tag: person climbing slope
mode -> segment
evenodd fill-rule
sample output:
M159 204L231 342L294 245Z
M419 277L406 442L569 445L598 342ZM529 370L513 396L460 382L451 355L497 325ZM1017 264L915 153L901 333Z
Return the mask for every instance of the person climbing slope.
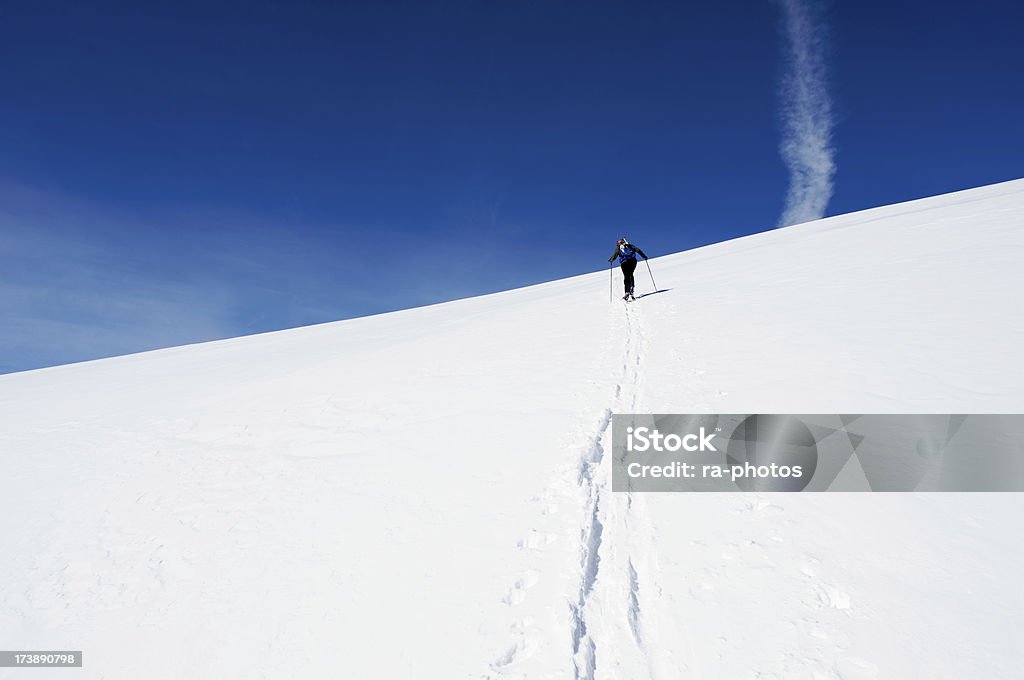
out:
M608 262L612 263L617 257L619 260L624 279L624 288L625 294L622 300L635 300L633 295L634 289L634 272L637 266L637 255L640 255L644 260L648 259L646 255L639 247L634 244L629 243L627 239L624 237L618 240L616 248Z

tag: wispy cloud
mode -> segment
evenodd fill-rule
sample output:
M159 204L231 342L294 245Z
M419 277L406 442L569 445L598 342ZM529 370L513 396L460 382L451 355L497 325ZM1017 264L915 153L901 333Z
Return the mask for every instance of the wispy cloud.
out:
M430 237L380 226L360 231L341 225L311 225L212 206L180 206L137 212L79 199L56 190L28 186L0 178L0 374L9 372L358 316L478 293L485 284L493 288L493 271L508 252L480 252L469 237L445 247L445 257L434 255ZM450 262L468 262L453 276Z
M824 56L824 29L820 7L811 0L778 0L784 15L784 29L786 45L786 67L780 93L783 130L781 153L791 175L783 213L779 221L779 227L822 218L833 191L833 181L836 169L832 141L833 115L827 86Z
M267 230L256 220L210 212L184 215L143 216L75 199L59 192L0 180L0 348L0 373L129 353L339 318L345 312L325 295L317 296L317 272L327 268L303 251L294 252L294 235L287 230L275 238L259 233ZM225 228L225 221L247 224L247 230Z
M91 242L82 232L69 228L69 222L51 223L46 215L11 215L8 203L0 215L0 333L0 373L134 352L232 335L239 326L231 321L235 302L225 289L187 277L172 277L152 266L143 237L132 248L113 243L104 246L102 236Z

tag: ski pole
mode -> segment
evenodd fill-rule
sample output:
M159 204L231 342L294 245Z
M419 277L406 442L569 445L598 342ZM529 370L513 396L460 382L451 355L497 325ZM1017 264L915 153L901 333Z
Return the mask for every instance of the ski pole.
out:
M613 274L614 264L611 264L609 270L609 301L612 302L613 300Z
M654 292L658 292L658 288L654 280L650 265L647 259L645 257L645 262L647 265L651 279L652 279L652 284L654 287Z

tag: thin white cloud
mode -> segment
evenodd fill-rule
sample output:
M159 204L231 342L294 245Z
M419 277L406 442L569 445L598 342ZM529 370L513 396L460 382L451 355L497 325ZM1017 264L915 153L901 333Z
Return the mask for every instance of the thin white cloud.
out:
M786 68L780 92L783 129L781 154L791 176L783 212L778 226L785 226L822 218L833 192L833 181L836 169L832 139L833 117L826 79L824 56L824 27L820 17L820 9L809 0L779 0L784 16L784 29L786 44Z
M0 219L3 246L0 250L0 325L0 373L133 352L229 336L235 327L229 322L235 300L223 290L201 282L168 280L139 271L123 252L109 252L60 231L38 229L24 230L19 223Z
M59 191L23 185L0 177L0 374L10 372L326 321L439 300L437 287L428 296L415 290L424 273L423 255L429 244L417 241L399 249L374 245L415 241L408 236L377 226L365 237L346 240L338 236L358 231L342 226L278 224L258 216L206 206L184 206L136 213L71 197ZM380 267L381 255L387 258L387 268Z
M232 286L232 280L246 273L235 269L218 269L209 257L191 257L188 267L175 266L185 246L173 243L176 232L114 209L101 208L54 191L27 186L0 179L0 373L104 357L242 334L248 330L240 319L247 301L241 286Z

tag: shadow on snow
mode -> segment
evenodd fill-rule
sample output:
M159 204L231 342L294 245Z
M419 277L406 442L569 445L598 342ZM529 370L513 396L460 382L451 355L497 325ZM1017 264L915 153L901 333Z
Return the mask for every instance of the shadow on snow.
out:
M636 296L638 300L648 296L666 292L668 292L673 289L659 289L659 290L646 293Z

